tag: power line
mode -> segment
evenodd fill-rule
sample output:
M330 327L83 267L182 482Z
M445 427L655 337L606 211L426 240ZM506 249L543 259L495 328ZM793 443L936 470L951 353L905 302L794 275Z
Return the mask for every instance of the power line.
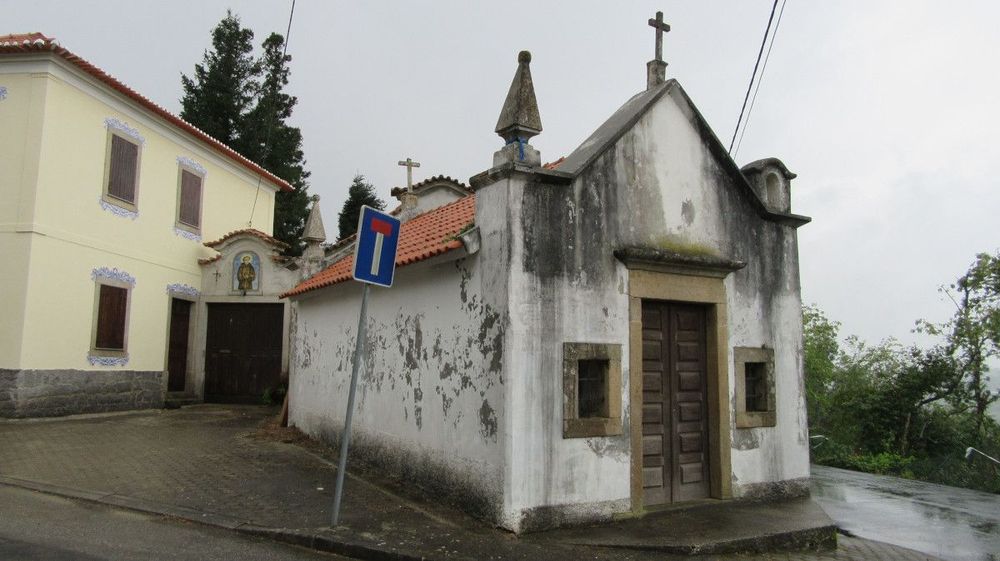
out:
M287 50L290 39L290 31L294 14L295 0L292 0L286 32L283 43L282 59L282 65L284 65L287 54ZM269 120L265 135L265 139L261 155L262 160L267 158L271 134L274 120ZM248 227L252 226L252 222L260 190L262 179L258 173L257 187L248 223ZM263 168L263 161L259 163Z
M783 13L787 0L782 0L781 8L778 13L778 17L775 23L775 28L770 41L756 86L747 111L746 118L743 128L739 136L739 140L736 145L734 156L739 153L743 138L748 127L751 114L755 104L756 98L762 82L763 78L776 37L780 27Z
M752 88L763 53L777 6L779 0L774 0L764 37L762 41L754 68L741 109L737 124L733 134L729 149L731 154L741 122L748 103Z

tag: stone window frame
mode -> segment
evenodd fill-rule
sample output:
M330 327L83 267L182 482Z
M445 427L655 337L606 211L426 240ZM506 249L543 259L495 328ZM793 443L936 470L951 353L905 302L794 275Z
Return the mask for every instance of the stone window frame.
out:
M101 200L109 205L123 209L132 213L137 213L140 188L140 177L143 143L141 139L136 138L125 132L109 126L107 131L106 140L104 171ZM111 167L112 161L112 147L115 136L122 141L130 143L136 147L136 159L134 175L133 196L132 202L120 198L110 194Z
M178 162L176 198L175 229L188 232L192 234L200 236L202 230L203 224L204 195L207 172L204 167L191 160L188 158L178 157ZM189 173L199 179L198 206L198 225L193 225L183 221L181 217L183 177L185 172Z
M565 342L563 346L563 439L622 435L622 344ZM578 414L578 404L579 400L578 385L579 371L578 364L580 360L608 360L608 370L605 382L605 390L607 398L607 416L580 418Z
M132 290L135 284L122 280L98 275L94 283L94 299L92 319L92 331L90 339L90 357L110 357L128 359L129 333L132 299ZM97 340L99 324L100 300L101 287L103 285L126 289L126 300L123 331L124 331L122 349L97 348Z
M776 426L776 403L774 349L762 345L762 347L734 347L735 401L736 428L747 428L772 427ZM746 367L747 363L765 363L765 383L767 387L767 408L763 411L746 411Z

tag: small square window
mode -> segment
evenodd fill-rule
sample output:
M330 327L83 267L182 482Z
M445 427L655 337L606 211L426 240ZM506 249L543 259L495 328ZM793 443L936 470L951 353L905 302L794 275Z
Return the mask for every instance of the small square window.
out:
M179 171L177 227L196 233L200 233L201 219L201 206L203 186L203 176L182 166Z
M105 180L102 197L107 202L132 211L136 211L139 162L140 151L139 145L113 132L109 132Z
M745 410L748 412L765 412L769 410L768 403L767 372L768 364L760 362L748 362L744 364L745 386Z
M621 408L622 381L621 376L621 344L563 343L564 416L563 438L571 438L618 435L622 433Z
M774 350L766 347L756 348L738 347L734 349L736 380L736 428L750 428L776 425L774 366Z
M605 359L585 359L578 361L578 389L577 393L578 413L578 418L608 417L607 375L608 376L609 361Z

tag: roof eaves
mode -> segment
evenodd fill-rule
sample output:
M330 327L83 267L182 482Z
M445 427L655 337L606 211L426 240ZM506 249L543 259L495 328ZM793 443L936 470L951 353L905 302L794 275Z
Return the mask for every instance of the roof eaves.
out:
M283 191L295 191L291 184L261 167L203 131L160 106L101 69L60 45L55 40L38 33L26 34L30 38L20 42L0 40L0 55L49 52L60 57L112 89L129 98L154 114L195 137L218 152L259 176L267 180ZM20 37L23 35L7 35L7 39Z

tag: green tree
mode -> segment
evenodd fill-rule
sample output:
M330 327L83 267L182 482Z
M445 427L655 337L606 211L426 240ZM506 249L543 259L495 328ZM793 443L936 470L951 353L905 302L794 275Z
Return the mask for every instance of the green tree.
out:
M181 100L182 110L180 116L216 139L238 151L244 118L254 101L258 86L257 79L260 72L260 65L253 57L253 31L242 28L239 18L227 10L227 15L212 31L212 50L205 52L202 64L196 64L193 78L182 75L183 96Z
M301 236L308 213L309 198L301 131L287 123L298 100L284 91L288 83L291 57L285 54L284 37L274 32L262 43L263 53L259 59L253 57L253 32L242 27L237 16L228 11L226 16L213 31L213 50L206 51L203 63L196 65L193 78L182 76L184 91L182 117L293 186L295 191L276 193L273 236L289 245L288 255L299 255L302 250Z
M976 443L981 443L989 405L1000 399L1000 393L992 391L989 385L989 362L1000 355L1000 250L996 254L980 253L965 274L953 284L941 289L955 305L956 309L952 318L944 324L934 324L924 320L918 321L918 331L944 336L946 353L954 359L961 379L958 407L971 406L975 421Z
M831 390L836 380L837 368L837 360L840 353L838 338L840 324L827 318L821 309L815 306L804 306L803 310L804 346L804 371L808 418L810 427L824 427L830 406Z
M385 209L385 202L377 197L374 186L366 182L364 175L358 174L354 178L349 190L348 197L343 206L338 218L339 232L339 240L356 233L357 225L362 205L366 205L381 210Z
M264 168L287 181L294 187L294 191L277 193L274 220L274 237L289 244L289 254L300 255L303 248L301 238L309 210L308 178L310 174L305 169L301 130L286 123L291 116L298 98L283 92L288 82L290 56L284 53L284 37L274 32L262 43L263 53L260 61L263 77L255 105L243 120L242 133L244 150L249 158L260 163Z

